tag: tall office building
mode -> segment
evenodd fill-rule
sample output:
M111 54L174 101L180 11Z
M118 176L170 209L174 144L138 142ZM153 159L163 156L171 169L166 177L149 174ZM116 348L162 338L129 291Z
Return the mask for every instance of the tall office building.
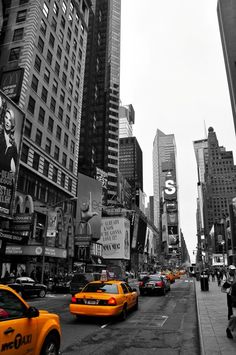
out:
M130 104L131 105L120 106L119 111L119 138L133 137L133 125L135 121L135 112L132 105Z
M139 190L143 191L143 164L142 151L136 138L137 137L129 137L125 138L121 138L119 141L119 170L123 176L128 182L131 186L132 190L132 195L135 196L136 194L139 195Z
M165 134L161 131L158 128L154 139L153 146L153 181L154 203L154 223L157 228L161 227L160 226L161 213L160 209L163 193L165 186L166 174L170 171L176 175L176 149L175 138L173 134Z
M117 193L118 162L119 142L119 110L120 78L120 30L121 0L92 0L92 9L89 19L89 34L88 38L83 100L79 155L79 171L92 177L96 177L96 167L107 173L107 193L106 200L114 203L114 197Z
M41 245L42 237L36 238L47 226L47 207L57 202L76 196L78 180L78 156L84 70L90 0L61 0L55 1L13 0L3 2L3 22L0 43L0 64L1 70L0 87L2 91L16 103L25 114L24 128L21 149L20 164L17 185L17 201L21 202L18 212L35 212L36 219L34 224L38 229L32 233L31 245ZM63 250L55 248L51 258L62 258L63 262L67 251L61 233L57 242L54 237L54 247L60 246ZM20 253L24 258L24 263L28 258L36 258L39 252L32 246L26 250L23 246ZM44 209L36 207L41 204L45 205ZM13 250L11 257L15 258Z
M235 131L236 133L236 79L235 75L236 55L236 2L227 0L218 0L217 9L218 19L221 38L225 63L226 71L227 76L232 109Z

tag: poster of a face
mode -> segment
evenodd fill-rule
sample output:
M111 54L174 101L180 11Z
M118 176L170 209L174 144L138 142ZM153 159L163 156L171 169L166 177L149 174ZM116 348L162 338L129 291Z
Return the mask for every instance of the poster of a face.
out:
M24 117L24 113L6 96L0 91L0 215L6 216L11 215L12 211L15 189L19 165L19 159L22 137L22 133Z

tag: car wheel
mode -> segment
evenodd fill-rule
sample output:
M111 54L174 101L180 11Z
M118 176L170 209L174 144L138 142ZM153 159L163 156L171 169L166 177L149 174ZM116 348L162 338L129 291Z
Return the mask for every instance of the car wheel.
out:
M120 319L121 321L125 321L127 317L127 306L125 305L122 310L121 314L120 315Z
M57 355L59 354L59 350L60 344L58 337L52 334L49 334L46 338L43 345L42 349L40 353L40 355Z
M138 297L134 306L134 309L135 311L138 310L139 304L138 299Z
M41 291L40 289L39 296L40 298L44 298L46 296L46 292L43 288Z

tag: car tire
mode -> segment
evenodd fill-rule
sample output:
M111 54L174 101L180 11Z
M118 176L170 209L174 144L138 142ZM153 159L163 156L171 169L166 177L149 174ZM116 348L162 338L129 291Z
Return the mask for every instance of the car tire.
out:
M120 319L121 321L125 321L127 317L127 307L125 304L120 315Z
M43 346L41 350L40 355L59 355L59 350L60 344L59 340L57 336L53 334L49 334L46 338L44 342Z
M139 307L138 297L134 306L134 310L137 311Z
M39 294L38 294L40 298L44 298L46 296L46 292L43 288L42 290L40 290Z

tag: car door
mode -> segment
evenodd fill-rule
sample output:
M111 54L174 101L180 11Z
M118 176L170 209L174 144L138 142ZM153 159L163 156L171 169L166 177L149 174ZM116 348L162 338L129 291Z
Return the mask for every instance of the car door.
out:
M126 283L127 284L125 284L127 288L129 293L130 293L131 297L130 296L132 307L134 307L136 305L137 301L137 293L134 291L133 290L130 286L130 285Z
M36 329L37 331L37 318L32 318L30 319L25 317L25 313L27 309L26 305L14 294L7 290L0 290L0 353L3 353L7 355L34 355L37 336Z
M130 292L127 286L128 286L127 284L123 283L122 282L121 286L124 293L125 297L128 307L128 309L129 309L133 307L133 299L132 292Z

